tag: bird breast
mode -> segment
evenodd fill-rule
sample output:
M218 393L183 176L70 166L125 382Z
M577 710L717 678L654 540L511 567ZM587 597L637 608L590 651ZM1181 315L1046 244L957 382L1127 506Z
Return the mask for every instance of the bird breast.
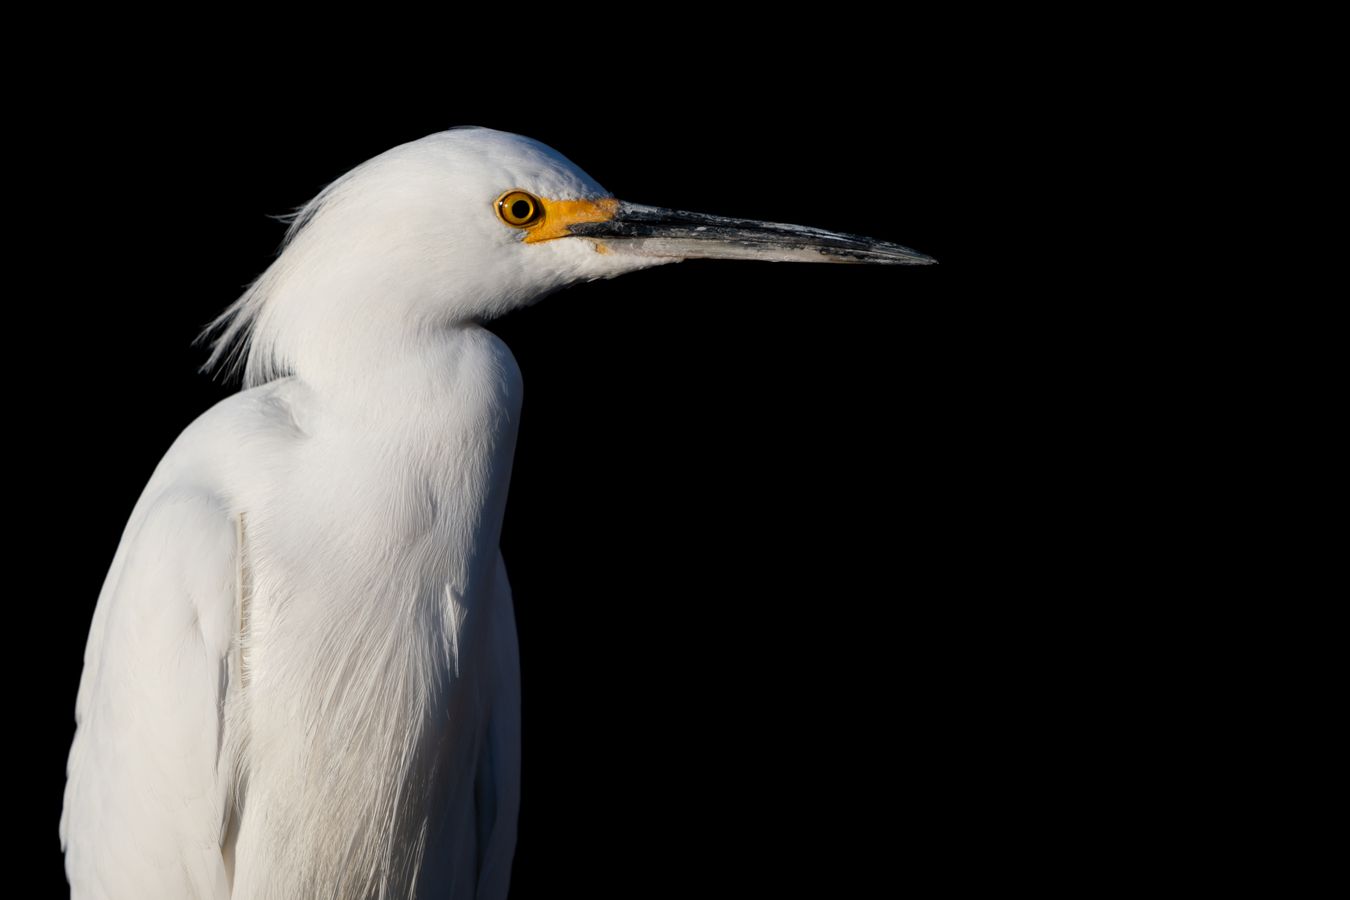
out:
M456 794L444 784L447 747L472 747L479 725L475 701L492 669L482 651L489 646L500 530L520 402L520 373L504 344L478 328L460 335L430 360L371 387L396 391L359 410L306 395L302 384L281 389L293 428L266 439L287 446L260 448L271 476L241 499L248 595L241 598L241 652L247 655L248 682L228 701L241 787L236 872L285 870L288 860L305 860L289 895L364 896L368 885L354 881L377 871L394 880L410 877L430 826Z

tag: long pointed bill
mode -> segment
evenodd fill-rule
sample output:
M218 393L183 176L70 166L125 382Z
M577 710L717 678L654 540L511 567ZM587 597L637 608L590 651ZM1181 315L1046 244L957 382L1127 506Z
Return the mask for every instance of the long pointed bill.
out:
M935 259L902 246L874 239L801 226L736 219L619 202L613 206L613 216L600 220L569 223L567 233L596 240L607 252L666 258L705 258L774 261L909 265L936 263Z

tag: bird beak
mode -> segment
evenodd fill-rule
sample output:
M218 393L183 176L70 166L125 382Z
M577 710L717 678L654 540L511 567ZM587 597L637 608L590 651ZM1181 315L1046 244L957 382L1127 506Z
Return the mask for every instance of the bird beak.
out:
M738 219L611 201L613 214L605 219L568 223L567 234L594 239L600 251L639 256L685 259L700 258L833 263L907 265L933 264L937 260L898 244L802 226Z

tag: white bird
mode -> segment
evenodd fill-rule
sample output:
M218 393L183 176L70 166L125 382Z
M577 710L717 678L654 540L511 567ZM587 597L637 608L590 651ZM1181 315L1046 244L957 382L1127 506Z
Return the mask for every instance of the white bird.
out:
M931 259L897 245L812 229L682 213L619 202L568 160L541 143L486 128L442 132L389 150L338 179L300 211L274 264L214 323L211 365L243 370L245 388L197 418L169 449L134 508L98 600L87 643L60 832L72 895L77 898L502 898L507 894L517 821L520 753L519 667L511 595L498 547L521 402L521 377L509 349L479 323L571 284L693 257L926 264Z

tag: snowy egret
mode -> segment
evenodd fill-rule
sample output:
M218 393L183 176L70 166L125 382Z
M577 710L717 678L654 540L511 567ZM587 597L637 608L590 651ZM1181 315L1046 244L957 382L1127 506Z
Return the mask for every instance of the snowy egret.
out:
M170 448L135 506L101 592L88 639L60 828L73 896L118 898L505 897L514 850L519 780L519 669L511 596L498 547L521 398L520 374L508 349L479 323L568 285L689 258L920 264L933 260L899 245L814 229L672 211L619 202L567 159L536 141L484 128L439 133L392 149L338 178L300 211L274 264L213 324L211 366L242 370L245 388L196 419Z

